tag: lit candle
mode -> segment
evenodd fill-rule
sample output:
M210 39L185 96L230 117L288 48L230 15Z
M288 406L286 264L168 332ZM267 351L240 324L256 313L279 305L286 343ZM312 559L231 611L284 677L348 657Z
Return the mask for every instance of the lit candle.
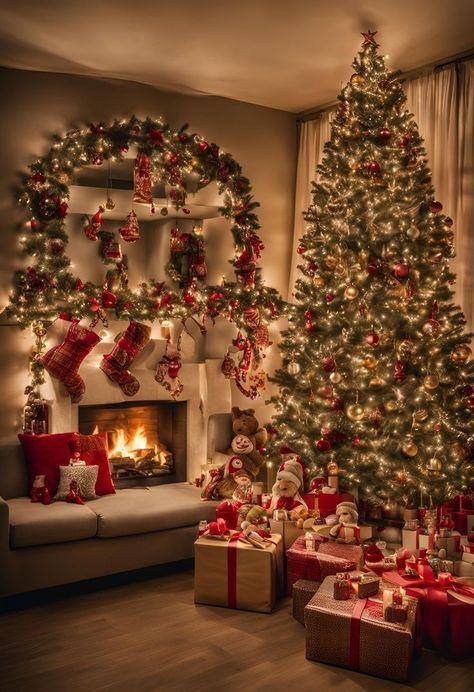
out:
M391 606L393 602L393 592L390 590L385 589L384 591L383 589L383 610L384 614L387 607Z

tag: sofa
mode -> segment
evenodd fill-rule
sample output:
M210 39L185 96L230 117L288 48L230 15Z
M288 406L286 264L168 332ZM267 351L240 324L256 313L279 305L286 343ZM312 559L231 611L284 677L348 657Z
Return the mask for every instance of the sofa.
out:
M201 502L199 489L186 483L179 483L137 488L117 489L116 494L103 496L80 505L58 502L47 505L32 503L27 495L27 471L22 449L18 443L0 445L0 598L40 589L191 558L200 520L214 519L217 502Z

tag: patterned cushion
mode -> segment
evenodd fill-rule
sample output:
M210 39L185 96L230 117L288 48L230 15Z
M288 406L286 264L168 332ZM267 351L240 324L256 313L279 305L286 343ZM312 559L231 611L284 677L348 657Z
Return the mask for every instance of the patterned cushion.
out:
M72 481L77 481L79 493L83 500L89 500L96 499L95 488L99 467L96 465L88 465L84 466L61 466L59 470L60 472L60 480L58 490L53 500L65 500L70 490L70 485Z

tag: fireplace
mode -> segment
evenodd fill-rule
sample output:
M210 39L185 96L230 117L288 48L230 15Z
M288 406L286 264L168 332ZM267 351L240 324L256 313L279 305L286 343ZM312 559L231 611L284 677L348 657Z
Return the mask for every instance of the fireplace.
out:
M187 406L186 402L151 401L132 402L79 406L78 415L78 424L79 432L87 434L106 432L112 476L117 487L181 482L186 480L186 424Z

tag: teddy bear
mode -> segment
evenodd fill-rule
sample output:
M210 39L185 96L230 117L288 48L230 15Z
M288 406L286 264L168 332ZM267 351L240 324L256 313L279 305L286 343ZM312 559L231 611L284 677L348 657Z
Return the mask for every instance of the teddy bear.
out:
M360 531L358 525L358 510L354 502L346 501L338 504L336 508L336 514L337 522L329 529L329 536L338 542L343 543L358 543L360 538Z
M31 501L36 503L40 502L45 505L49 505L51 503L51 499L49 491L45 484L45 475L36 475L32 485L31 494Z
M228 454L245 454L249 463L247 464L255 478L258 474L264 463L263 458L259 450L265 443L268 435L266 430L260 427L257 419L254 414L254 409L250 409L242 410L238 407L232 407L232 428L235 436L245 436L252 443L252 449L248 448L247 451L236 450L236 438L234 437L232 441L231 446L226 452Z
M296 459L291 458L283 461L278 470L276 481L272 489L272 498L270 506L270 511L279 510L279 509L286 510L292 519L298 518L299 514L306 511L308 508L300 493L303 488L303 468L302 463Z

